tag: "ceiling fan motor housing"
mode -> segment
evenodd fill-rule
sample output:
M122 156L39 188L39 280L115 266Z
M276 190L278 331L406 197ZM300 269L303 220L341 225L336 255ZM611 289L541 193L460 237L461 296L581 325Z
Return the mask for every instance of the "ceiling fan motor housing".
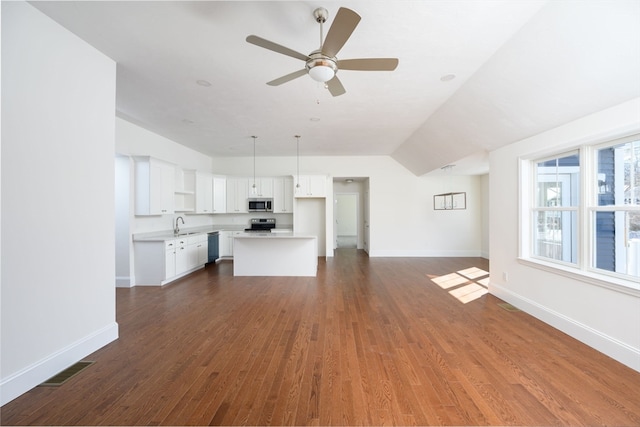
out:
M336 60L335 58L331 58L323 54L319 51L314 51L309 56L310 59L306 62L305 66L310 76L315 80L321 82L326 82L332 79L335 75L338 69Z

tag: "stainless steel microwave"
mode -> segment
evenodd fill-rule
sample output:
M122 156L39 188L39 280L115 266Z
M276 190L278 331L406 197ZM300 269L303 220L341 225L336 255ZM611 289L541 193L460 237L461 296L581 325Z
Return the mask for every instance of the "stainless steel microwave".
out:
M273 198L248 198L248 212L273 212Z

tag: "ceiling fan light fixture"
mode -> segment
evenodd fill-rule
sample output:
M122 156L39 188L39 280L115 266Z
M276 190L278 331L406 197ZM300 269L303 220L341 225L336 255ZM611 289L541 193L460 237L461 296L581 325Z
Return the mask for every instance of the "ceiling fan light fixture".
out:
M337 70L337 66L336 62L329 58L323 56L320 54L316 53L311 55L311 59L306 63L306 67L311 78L316 81L324 83L334 78Z
M326 82L330 80L335 76L335 72L331 67L324 65L318 65L320 66L315 66L309 70L309 74L313 80L320 82Z

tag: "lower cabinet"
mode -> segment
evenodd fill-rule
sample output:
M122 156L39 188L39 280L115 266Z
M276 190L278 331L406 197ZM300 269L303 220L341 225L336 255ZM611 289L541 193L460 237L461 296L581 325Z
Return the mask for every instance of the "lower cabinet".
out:
M194 245L196 246L195 251L195 265L198 266L206 264L208 261L208 234L203 234L198 236L196 240L195 238Z
M242 233L242 231L221 231L219 237L219 256L222 258L229 258L233 257L233 244L235 235Z
M134 241L134 248L136 286L156 286L166 284L204 266L207 261L207 233L190 235L163 241Z
M176 276L176 247L174 239L169 241L165 241L165 273L164 278L168 278Z
M233 231L221 231L219 237L219 254L221 258L225 258L232 257L233 253Z
M181 239L177 239L175 267L176 275L186 271L189 269L189 258L187 241L186 237Z

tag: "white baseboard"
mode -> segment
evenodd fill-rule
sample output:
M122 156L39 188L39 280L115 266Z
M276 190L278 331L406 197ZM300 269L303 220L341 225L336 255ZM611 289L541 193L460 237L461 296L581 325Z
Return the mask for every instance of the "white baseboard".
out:
M133 287L132 283L131 278L130 276L116 276L116 281L115 286L118 287L125 288L129 288Z
M92 353L118 338L118 324L115 322L71 344L57 352L7 377L0 380L0 405L4 405L17 397L33 388Z
M370 257L481 257L481 252L477 250L462 250L442 251L408 250L373 250L368 253Z
M639 372L640 372L640 349L631 346L562 314L512 292L505 288L492 283L489 286L490 293L531 315L593 348L603 353L625 365Z

